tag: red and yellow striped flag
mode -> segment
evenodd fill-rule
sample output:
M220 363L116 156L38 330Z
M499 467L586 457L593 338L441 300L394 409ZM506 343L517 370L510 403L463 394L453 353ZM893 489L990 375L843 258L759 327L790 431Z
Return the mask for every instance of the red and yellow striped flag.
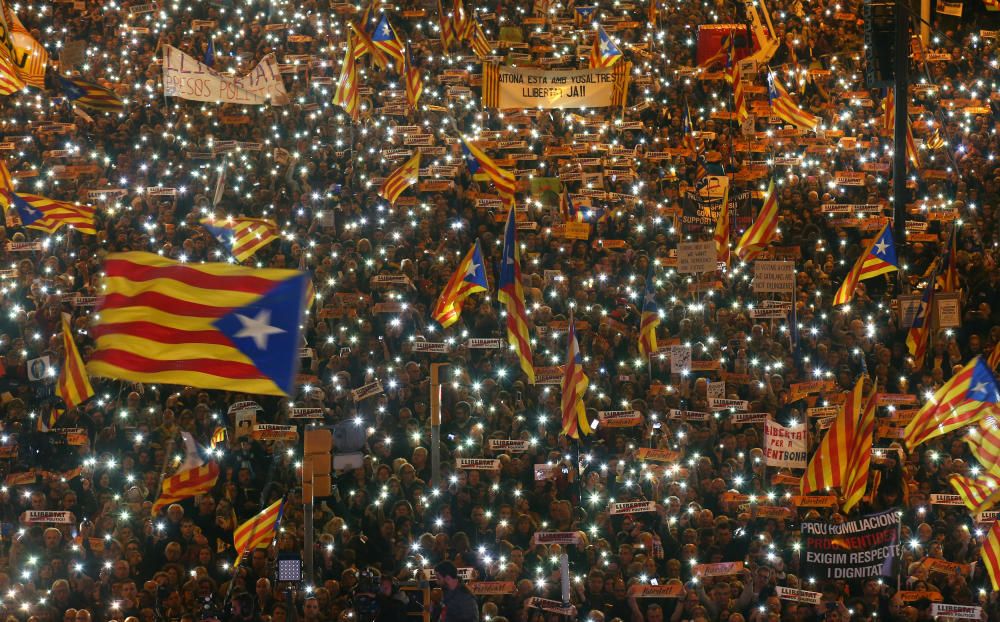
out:
M413 156L389 175L384 181L378 192L379 196L387 200L393 205L407 188L418 183L419 177L420 155L420 151L416 151Z
M895 246L889 224L886 223L878 235L867 244L866 249L846 276L833 298L832 305L837 306L848 303L853 297L860 281L898 270L898 264Z
M270 545L276 534L283 508L283 499L279 499L260 513L237 527L234 533L234 544L237 551L242 555L244 552L258 548L265 548Z
M9 45L0 45L0 95L10 95L25 88L26 84L24 77L26 71L22 70L22 65L18 60L14 41L8 41ZM6 33L11 33L12 28L9 22L8 12L5 6L0 2L0 22ZM38 88L45 88L43 84Z
M994 591L1000 591L1000 521L995 521L982 544L981 551L981 557L990 577Z
M357 39L355 44L354 53L355 60L360 60L366 54L370 54L375 65L384 69L388 66L388 60L383 52L374 46L370 36L363 27L351 22L350 27ZM364 24L364 19L361 23Z
M441 324L442 328L448 328L460 319L463 301L474 293L488 291L485 266L478 238L475 243L460 263L446 285L439 298L432 313L433 319Z
M454 31L452 19L444 12L441 0L437 0L437 6L439 26L439 33L443 50L446 55L449 51L451 46L457 43L456 33Z
M836 418L824 437L809 463L800 483L801 495L836 487L845 488L848 480L851 453L856 435L856 427L862 406L862 395L864 379L860 378L849 394L841 412Z
M735 249L735 253L743 262L749 262L753 260L772 242L777 239L778 203L774 179L772 177L767 190L764 203L756 219L740 238Z
M479 21L473 18L473 31L471 37L471 46L477 57L481 60L492 54L493 47L486 36Z
M878 391L874 386L872 392L866 401L857 426L849 458L848 475L847 480L843 488L843 495L845 499L843 506L843 512L848 512L863 499L867 486L869 473L871 469L871 453L876 421L876 412ZM863 377L858 383L863 383Z
M251 268L221 263L189 264L142 252L112 253L105 259L101 298L92 329L96 347L86 367L91 376L161 384L175 384L248 393L284 395L294 392L302 315L309 302L309 274L294 270Z
M251 257L258 251L280 237L279 229L274 221L263 219L243 217L229 217L225 219L217 219L213 217L207 217L200 220L201 225L223 244L229 247L230 253L237 262L242 262Z
M975 514L992 509L1000 499L1000 475L988 473L981 473L975 479L961 474L952 474L948 480L953 489L962 499L969 511Z
M356 122L360 116L360 105L359 82L353 37L347 36L347 47L337 88L332 103L341 106L351 117Z
M797 105L778 79L772 72L768 74L769 87L769 96L772 110L775 115L788 123L807 129L814 129L821 123L819 118L803 110Z
M1000 474L1000 427L995 416L989 416L979 421L975 429L971 429L964 439L969 447L970 451L982 468L988 472Z
M656 329L660 323L659 308L655 298L655 292L653 274L653 266L651 262L647 274L643 302L641 310L638 348L640 355L646 358L657 350L657 340Z
M159 509L188 498L207 493L213 489L216 484L220 471L219 464L211 462L200 466L182 471L164 479L160 495L155 502L152 509L152 514L156 515Z
M886 97L883 99L884 113L883 117L884 123L884 128L892 135L895 125L895 102L894 89L888 89ZM910 121L907 116L906 123L906 152L907 158L914 168L919 168L920 164L919 154L915 142Z
M925 403L904 430L904 440L907 447L912 450L924 442L971 424L975 423L994 413L1000 397L994 375L981 356L977 356L941 386L932 398Z
M528 318L523 289L519 249L517 242L515 210L511 204L508 214L503 243L497 290L498 300L506 307L506 322L508 341L518 357L520 365L530 384L535 384L535 376L528 325Z
M423 86L422 75L419 68L413 65L410 46L407 44L405 48L403 71L406 98L410 109L415 110L422 94Z
M513 206L516 184L516 180L513 173L500 167L494 160L470 141L462 138L463 155L470 172L474 175L480 172L484 173L494 185L507 206Z
M584 397L589 386L589 381L583 369L581 354L575 330L575 324L571 311L569 324L567 357L561 388L562 434L572 438L579 438L581 434L586 435L593 434L587 417Z
M68 318L65 315L62 319L62 337L64 352L64 361L58 380L56 389L58 394L66 404L67 409L71 409L84 402L95 394L89 381L84 364L75 343Z
M990 353L987 362L990 369L995 370L997 369L998 365L1000 365L1000 342L998 342Z

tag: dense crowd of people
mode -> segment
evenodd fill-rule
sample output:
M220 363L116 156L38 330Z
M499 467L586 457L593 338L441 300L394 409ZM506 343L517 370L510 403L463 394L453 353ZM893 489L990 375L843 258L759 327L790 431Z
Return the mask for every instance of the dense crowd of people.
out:
M930 504L930 494L952 493L947 476L977 470L961 429L910 451L880 424L869 494L850 515L902 510L901 551L892 573L863 580L827 580L800 558L800 520L845 521L839 507L795 507L799 473L765 466L761 423L738 424L728 411L687 419L677 411L710 412L709 387L785 424L808 419L812 451L823 431L806 409L833 400L868 373L867 390L912 395L921 404L959 368L1000 343L1000 272L996 267L1000 174L995 127L996 49L987 8L966 2L963 15L937 14L928 48L914 42L910 106L922 164L911 169L907 235L897 232L901 271L861 282L849 306L834 307L830 300L874 232L867 224L823 209L830 204L890 204L891 133L883 132L880 91L866 88L860 2L775 1L767 5L780 46L770 62L803 108L823 118L823 130L777 139L754 135L716 112L733 109L729 86L694 72L698 24L745 22L730 3L660 3L652 25L644 3L600 3L593 20L638 20L614 32L635 73L624 110L544 111L520 118L481 108L473 81L479 62L467 47L442 53L434 5L384 6L425 78L422 106L404 118L379 112L397 98L399 75L364 63L362 118L356 123L331 103L353 4L307 2L173 2L136 13L137 4L81 2L12 6L51 55L85 46L80 75L114 85L127 102L124 114L75 114L69 103L37 89L3 99L4 159L22 189L59 199L82 199L89 188L125 188L98 202L97 236L64 229L50 236L9 221L0 231L3 274L0 331L4 487L0 488L0 605L6 620L71 621L403 619L422 612L397 586L427 580L434 567L445 591L430 594L435 619L508 621L563 619L537 598L561 601L560 555L569 556L571 617L598 622L741 622L930 619L932 602L982 606L984 619L1000 620L1000 605L978 553L988 522L959 506ZM61 362L60 316L70 312L83 360L93 351L86 297L99 295L103 260L109 253L141 249L188 262L227 261L229 252L198 223L209 213L273 218L284 233L246 263L309 271L317 298L306 319L298 394L284 398L92 378L97 395L79 408L60 411L51 377L31 371L38 358ZM485 200L490 188L461 166L445 183L390 209L376 184L402 162L385 152L404 147L398 125L421 125L445 151L433 164L460 166L458 136L511 129L535 158L520 181L517 204L537 226L518 233L535 368L563 365L571 310L590 386L585 401L591 420L601 411L633 410L642 416L632 427L601 426L577 443L561 434L559 384L529 384L508 349L469 347L469 339L507 338L495 290L506 212ZM733 193L748 191L733 215L734 238L751 223L769 178L777 182L781 238L769 252L796 261L794 314L761 320L751 285L752 267L737 262L707 283L675 271L677 242L710 238L714 222L689 197L706 165L731 173ZM159 56L165 44L202 59L212 35L217 69L245 71L266 55L310 57L282 76L292 103L286 106L224 106L164 97ZM335 472L331 494L315 499L313 543L305 541L300 441L260 441L238 432L233 403L256 401L255 422L290 424L358 422L367 432L362 466ZM571 144L587 131L616 148L633 175L595 178L611 194L584 207L590 239L562 239L558 176L573 166L552 147ZM590 32L564 3L541 7L560 19L525 22L539 5L504 2L470 7L496 42L499 57L526 50L577 66L576 50L552 45L551 27ZM961 325L934 329L923 367L912 363L901 297L935 286L947 260L957 269ZM215 490L150 514L163 478L182 461L181 432L188 432L222 471ZM429 315L446 282L475 239L480 240L492 292L467 298L458 324L443 330ZM638 354L640 316L649 277L660 314L659 343L689 345L702 370L675 374L668 356ZM234 528L279 498L286 499L276 542L235 566ZM432 481L429 366L444 361L440 481ZM314 549L315 573L290 590L275 578L276 559ZM690 109L704 157L684 152L684 109ZM70 511L66 524L25 523L29 510ZM610 514L609 503L654 500L655 512ZM509 593L468 595L471 581L508 582ZM575 544L539 544L539 531L579 532ZM458 458L498 458L499 469L458 469ZM385 391L356 403L349 392L378 378ZM212 145L225 139L260 145L212 157ZM697 565L743 562L730 574L702 576ZM817 602L778 597L778 586L820 593ZM524 452L490 450L490 439L529 441ZM636 585L678 586L667 596L639 598ZM642 447L675 452L667 463L638 459ZM291 407L321 408L322 420L290 419ZM405 274L405 286L377 287L372 276ZM96 165L97 174L63 175L59 165ZM802 395L794 384L828 379L820 394ZM838 184L838 171L864 171L860 185ZM416 351L416 340L449 345L446 353ZM750 98L766 102L762 69ZM213 206L214 184L224 168L224 194ZM38 129L54 123L74 124L65 134ZM38 428L57 408L55 430ZM781 129L762 116L754 130Z

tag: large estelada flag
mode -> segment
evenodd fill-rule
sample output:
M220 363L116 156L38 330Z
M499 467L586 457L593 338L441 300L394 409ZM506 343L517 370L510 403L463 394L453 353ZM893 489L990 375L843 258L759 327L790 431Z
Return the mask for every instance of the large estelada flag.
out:
M187 264L144 252L111 253L104 262L105 276L93 330L96 348L86 368L94 376L150 383L191 385L195 387L261 394L283 395L292 393L299 361L300 324L310 291L308 273L292 270L250 268L220 263Z

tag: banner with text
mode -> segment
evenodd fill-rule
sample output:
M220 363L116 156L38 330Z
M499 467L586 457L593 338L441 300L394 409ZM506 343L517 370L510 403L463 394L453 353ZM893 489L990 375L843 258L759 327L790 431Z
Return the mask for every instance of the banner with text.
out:
M284 105L290 102L274 54L268 54L246 74L241 76L222 74L173 46L165 45L163 55L163 79L165 96L181 98L194 101L231 103L253 105L265 104Z
M807 468L807 432L805 423L785 427L768 417L765 422L765 461L767 466L775 466L785 468Z
M856 579L893 576L893 567L897 555L899 522L900 518L894 509L837 524L809 521L802 522L801 532L804 543L802 564L814 569L814 574L827 579Z
M576 70L548 70L532 68L501 66L487 63L483 71L483 106L487 108L512 109L557 109L619 107L625 104L631 63L619 62L614 67Z

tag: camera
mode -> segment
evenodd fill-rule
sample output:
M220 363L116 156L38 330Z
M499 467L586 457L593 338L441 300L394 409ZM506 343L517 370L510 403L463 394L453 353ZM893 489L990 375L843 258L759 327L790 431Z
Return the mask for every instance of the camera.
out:
M352 600L353 607L358 620L365 622L374 620L379 612L379 605L377 597L381 577L379 573L370 568L365 568L358 572L357 581Z

